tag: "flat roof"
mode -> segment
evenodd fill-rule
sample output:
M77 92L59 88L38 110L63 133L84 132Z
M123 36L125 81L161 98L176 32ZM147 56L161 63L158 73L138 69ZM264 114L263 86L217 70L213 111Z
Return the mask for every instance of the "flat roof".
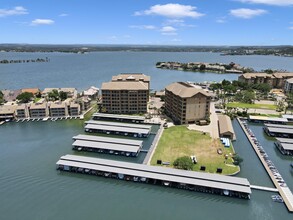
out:
M103 149L116 151L120 151L127 152L136 153L139 151L140 147L136 146L134 146L119 144L107 143L91 141L77 140L71 145L75 146L86 147L98 149Z
M292 119L293 121L293 115L282 115L282 118Z
M148 129L139 129L135 128L121 127L113 126L101 125L91 124L87 124L85 127L85 129L91 129L102 130L118 132L134 133L141 134L147 134L151 131Z
M283 128L268 127L267 128L269 132L277 133L292 134L293 134L293 129Z
M293 126L292 125L288 125L276 124L264 124L266 127L279 128L293 129Z
M282 148L285 150L293 150L293 144L291 143L292 144L288 143L281 143Z
M89 120L90 121L85 121L85 124L89 124L104 125L110 126L123 127L133 128L142 129L151 129L152 126L150 125L141 124L125 123L113 122L105 121Z
M135 176L158 179L166 181L176 182L216 188L230 190L247 193L251 193L250 184L247 179L243 178L227 176L216 174L203 173L191 171L187 171L161 167L151 166L126 162L87 157L71 155L66 155L61 157L57 164L58 165L66 165L71 166L80 167L108 172L118 173Z
M275 139L281 143L293 143L293 139L287 138L277 138Z
M265 121L280 122L287 122L289 121L285 118L268 117L266 116L257 116L249 115L249 119L254 120Z
M143 142L144 141L139 140L125 139L119 138L105 137L101 136L85 135L80 134L78 135L73 137L74 140L83 140L92 141L101 142L110 143L123 144L133 146L142 146Z
M145 117L144 116L140 116L126 115L113 114L99 113L95 113L94 112L93 117L97 116L96 117L114 118L117 119L123 119L138 120L145 120Z

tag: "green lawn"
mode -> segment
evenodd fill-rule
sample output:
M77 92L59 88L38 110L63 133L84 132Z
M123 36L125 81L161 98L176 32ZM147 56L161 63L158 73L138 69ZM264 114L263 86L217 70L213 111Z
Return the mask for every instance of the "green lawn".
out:
M244 108L261 109L265 109L276 110L276 105L264 104L250 104L246 103L232 102L233 103L229 103L228 102L227 107L237 108L235 107Z
M155 152L151 160L151 165L157 165L157 160L161 160L165 162L171 162L171 167L176 158L184 156L188 156L195 155L197 159L198 163L192 167L194 171L199 171L201 166L206 166L206 172L215 173L218 167L223 169L223 174L232 174L239 171L239 167L232 164L232 160L231 156L234 152L233 147L226 148L221 144L220 140L213 139L207 134L203 134L202 132L189 130L186 126L175 126L165 129L159 142ZM221 156L217 152L218 147L222 149L223 153ZM226 161L225 159L225 155L230 155Z

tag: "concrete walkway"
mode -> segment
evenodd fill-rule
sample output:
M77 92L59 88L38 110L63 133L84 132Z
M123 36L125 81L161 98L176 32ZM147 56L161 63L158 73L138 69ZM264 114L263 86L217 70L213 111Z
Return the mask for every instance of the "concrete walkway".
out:
M215 112L215 107L214 102L211 102L210 106L210 110L211 114L210 115L210 119L211 121L209 125L200 126L200 125L193 124L188 126L188 129L193 130L201 131L204 132L209 133L212 138L217 139L219 138L218 121L218 117L216 113Z

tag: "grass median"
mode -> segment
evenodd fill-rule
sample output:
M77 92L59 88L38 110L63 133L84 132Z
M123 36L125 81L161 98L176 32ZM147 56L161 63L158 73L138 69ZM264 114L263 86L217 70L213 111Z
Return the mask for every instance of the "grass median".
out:
M239 167L233 165L232 155L234 152L233 146L226 148L223 145L218 139L213 139L207 134L198 131L190 130L185 126L182 126L175 126L165 129L159 141L158 145L154 154L151 160L151 165L157 165L157 160L161 160L164 162L171 162L170 166L173 167L173 163L178 157L195 155L197 159L197 163L193 167L193 171L199 171L201 166L206 166L206 172L212 173L216 173L217 168L222 168L223 174L232 174L239 171ZM221 156L217 151L220 147L222 151ZM227 159L225 159L225 155L229 155Z
M239 108L257 109L263 109L276 110L276 105L268 104L252 104L236 102L231 102L233 103L229 103L226 105L227 107L236 108L238 107Z

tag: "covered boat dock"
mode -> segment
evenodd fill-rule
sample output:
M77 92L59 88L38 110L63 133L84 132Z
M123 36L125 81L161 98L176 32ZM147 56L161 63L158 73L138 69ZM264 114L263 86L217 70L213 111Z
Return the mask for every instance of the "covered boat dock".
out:
M293 139L283 138L276 138L277 141L275 143L276 146L280 151L283 155L293 155Z
M251 122L259 123L263 123L278 124L286 124L288 123L288 119L286 118L268 117L266 116L259 116L249 115L248 121L249 120Z
M274 137L291 138L293 138L293 126L287 125L279 125L265 124L264 128L263 128L267 135Z
M112 114L98 113L94 113L93 116L93 120L99 120L116 121L126 122L135 123L143 123L145 121L145 117L143 116L124 115Z
M135 137L144 138L148 137L150 133L150 129L131 128L127 127L120 127L109 125L88 124L87 124L85 127L85 131L88 132L92 132L108 134L121 135L126 136L130 136Z
M101 176L130 181L147 183L189 190L194 191L203 192L240 198L249 199L251 193L250 184L247 179L243 178L219 175L220 174L213 174L190 171L179 170L175 169L139 164L95 158L71 155L66 155L61 157L59 161L56 164L58 170Z
M151 125L139 124L124 123L114 122L102 121L88 120L90 121L86 121L85 124L89 124L102 125L110 126L123 127L131 128L142 129L151 129L152 126Z

